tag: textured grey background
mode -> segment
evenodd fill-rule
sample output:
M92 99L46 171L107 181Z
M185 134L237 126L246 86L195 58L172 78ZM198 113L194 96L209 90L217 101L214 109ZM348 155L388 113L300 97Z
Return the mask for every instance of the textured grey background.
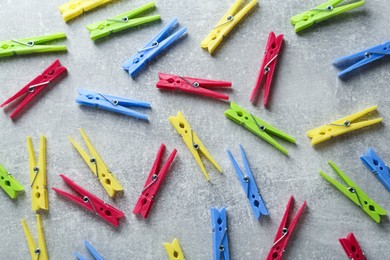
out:
M35 236L35 213L31 211L26 135L32 135L37 150L41 133L47 136L47 161L50 210L42 215L49 254L52 259L71 259L75 250L88 254L82 243L86 238L108 259L167 259L162 243L177 237L187 259L212 259L212 240L209 211L211 207L227 207L228 214L230 254L232 259L265 259L273 240L289 197L293 193L299 206L306 199L308 206L284 255L290 259L347 259L337 239L354 232L369 259L388 259L390 226L387 217L379 225L318 175L320 168L335 177L327 162L330 158L376 201L390 211L390 195L359 161L359 156L371 145L385 161L390 162L388 121L390 110L388 81L390 77L388 60L376 62L343 83L336 76L337 71L331 64L332 60L388 40L390 19L388 1L371 0L363 7L322 23L299 35L295 34L289 20L291 16L314 7L324 1L292 0L262 1L219 47L213 57L199 47L200 42L234 2L233 0L210 1L204 0L192 1L161 0L156 2L163 21L120 33L98 43L90 41L86 25L139 6L147 2L143 0L119 1L88 13L65 24L57 7L65 1L31 0L3 0L0 4L1 39L20 38L62 32L66 32L68 53L41 54L0 59L1 101L5 100L26 84L57 58L68 68L68 76L49 90L18 121L12 122L6 113L0 112L0 161L26 188L26 193L13 201L0 191L0 219L2 224L0 240L0 259L29 259L29 254L20 219L26 217ZM158 71L188 76L233 81L231 99L266 121L296 137L297 146L281 141L289 150L290 156L286 156L226 118L223 113L230 105L226 102L178 93L159 92L155 87ZM177 17L181 25L188 28L188 36L156 60L133 81L120 66L156 34L172 17ZM56 196L50 187L66 188L59 175L64 173L95 194L123 210L127 216L118 230L74 204ZM308 130L376 104L380 105L379 114L384 117L385 124L364 129L330 141L314 149L304 133ZM285 42L273 85L270 109L252 106L248 100L258 72L268 35L271 30L285 34ZM147 220L137 218L132 211L161 142L167 144L168 152L177 147L178 155ZM74 101L79 87L114 95L152 102L153 110L144 110L150 117L150 124L132 118L98 110L80 107ZM83 128L125 190L124 197L111 200L66 138L70 135L82 144L79 127ZM255 221L243 191L225 151L228 147L239 160L239 143L244 146L253 171L271 216ZM224 171L222 176L206 161L206 167L212 179L212 185L206 182L199 168L182 141L168 121L168 117L179 110L183 111L192 127Z

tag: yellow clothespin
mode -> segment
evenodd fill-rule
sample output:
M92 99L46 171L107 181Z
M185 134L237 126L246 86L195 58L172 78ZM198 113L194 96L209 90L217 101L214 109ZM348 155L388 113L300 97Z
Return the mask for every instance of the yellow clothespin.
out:
M59 10L61 11L63 19L66 22L76 17L81 15L84 12L90 11L90 10L94 9L99 6L114 1L112 0L72 0L68 2L59 6Z
M308 137L312 138L311 144L314 145L329 140L330 138L338 136L361 128L379 123L384 119L380 118L353 123L352 122L359 118L376 110L377 106L372 107L368 108L357 113L343 118L335 121L327 125L322 126L308 131L307 134Z
M179 242L177 238L175 238L172 243L165 243L163 244L165 248L166 252L168 256L169 260L184 260L184 255L181 249Z
M34 153L34 148L32 140L30 136L27 137L27 142L30 170L30 183L31 187L32 209L35 211L40 210L38 209L48 210L48 199L47 184L46 161L46 137L41 135L40 141L40 145L38 159L38 164L36 160Z
M84 131L80 128L79 130L86 145L91 155L90 157L87 152L83 150L79 144L74 141L70 136L69 139L74 147L78 152L98 179L103 187L106 191L110 197L114 197L117 192L122 192L123 188L118 181L109 170L107 166L99 154L92 145Z
M213 164L215 168L222 173L222 170L215 160L211 156L196 134L191 128L191 127L185 118L183 114L179 111L176 117L172 116L169 117L169 120L176 130L178 134L182 136L183 140L194 157L201 169L208 182L210 180L209 176L205 169L200 157L200 152Z
M43 231L41 218L39 214L36 215L37 221L38 240L38 244L37 246L35 242L27 224L26 219L22 219L22 224L23 228L27 241L31 257L32 260L48 260L48 254L44 235Z
M244 17L257 3L257 0L252 0L238 12L237 11L242 4L243 0L237 0L233 5L217 24L214 28L206 37L200 44L202 48L208 48L209 53L212 54L213 52L222 41L224 37L228 35L230 32Z

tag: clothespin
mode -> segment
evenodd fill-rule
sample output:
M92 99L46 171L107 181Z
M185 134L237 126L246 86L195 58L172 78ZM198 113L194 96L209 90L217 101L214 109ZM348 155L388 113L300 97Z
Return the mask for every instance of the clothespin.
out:
M358 206L377 223L380 223L381 217L387 215L386 211L374 201L350 179L332 162L328 161L329 165L333 168L346 184L347 186L341 184L324 173L324 172L320 171L320 175Z
M227 219L227 215L226 210L224 207L220 209L215 208L211 208L211 217L213 237L213 259L216 260L224 259L225 260L229 260L230 258L229 253L228 238Z
M204 39L199 45L203 48L207 48L209 53L212 54L219 44L222 42L223 38L227 36L230 32L245 16L257 3L257 0L252 0L245 6L239 11L238 10L242 4L244 0L237 0L231 7L227 12L221 19L214 28Z
M327 125L322 126L308 131L307 136L312 139L311 144L315 145L330 139L358 129L376 124L381 122L384 118L380 118L353 123L356 120L376 110L378 106L373 106L359 112L337 120Z
M74 147L79 153L94 174L98 179L103 187L106 191L110 197L115 197L117 192L122 192L123 188L118 181L109 170L107 166L88 138L83 129L79 128L79 130L84 141L91 155L91 157L87 152L83 150L79 144L74 141L70 136L69 139Z
M349 4L340 6L337 6L345 0L331 0L314 8L310 10L294 16L290 20L293 26L295 24L295 32L297 33L312 26L314 24L319 23L326 20L343 13L361 6L366 2L362 0Z
M24 191L24 187L9 173L8 172L0 163L0 186L7 194L10 198L14 199L17 197L18 193L19 192Z
M133 210L133 214L140 214L143 218L147 218L150 210L154 202L154 199L163 182L174 159L178 150L174 149L162 167L160 168L161 163L163 154L165 149L165 145L161 144L152 168L149 174L142 191L140 196Z
M79 16L85 12L87 12L107 3L114 1L112 0L72 0L59 6L59 10L61 11L63 19L66 22L70 20Z
M26 54L47 52L66 51L67 49L65 45L49 45L41 44L47 42L65 38L67 36L63 33L55 33L49 35L33 37L29 38L17 39L13 39L4 41L0 41L0 57L5 57L9 56Z
M291 209L294 199L291 195L287 205L287 206L279 227L275 237L273 245L267 257L267 260L281 260L285 251L289 241L293 233L298 221L302 214L306 206L306 202L305 200L295 216L292 220L288 226L287 224L288 220L292 207Z
M169 259L170 260L184 260L184 255L180 246L179 242L177 238L176 238L171 242L173 243L165 243L163 244L164 246Z
M99 216L106 221L113 225L117 227L119 226L119 219L125 216L124 213L109 204L104 202L103 200L92 194L78 185L73 181L69 178L61 174L61 178L78 194L77 196L59 189L57 188L52 188L56 193L67 198Z
M48 200L47 183L46 160L46 137L41 135L40 141L40 145L38 159L38 163L34 154L34 148L32 140L29 135L27 138L27 143L29 160L30 176L30 180L32 204L32 210L36 211L41 209L48 210Z
M263 215L269 215L268 211L262 198L253 175L250 169L243 147L240 145L241 156L244 163L245 173L241 170L233 156L229 150L226 150L229 157L235 169L238 178L245 192L254 214L256 219L259 219Z
M257 117L251 114L247 111L233 102L230 103L230 108L224 112L225 116L238 124L242 125L248 130L270 144L283 153L287 155L288 153L287 149L285 148L269 135L274 135L286 140L292 143L295 143L295 139L291 136L274 127Z
M149 3L135 9L126 12L107 19L102 21L96 22L87 26L87 28L90 32L90 37L93 41L109 35L134 27L144 24L149 23L153 21L160 20L160 15L156 15L143 17L139 18L132 18L150 9L156 8L154 1Z
M340 78L351 72L370 63L383 58L386 56L390 56L390 41L384 43L364 50L351 55L346 56L336 59L333 63L336 67L344 69L344 70L337 74Z
M390 192L390 172L389 168L385 163L375 152L372 148L369 148L364 155L360 156L360 158L362 162L371 172L375 174L376 178L384 185L386 189Z
M169 116L169 120L176 130L178 134L182 136L184 142L190 151L197 162L207 181L211 181L210 180L209 176L205 169L200 157L201 152L213 165L218 171L222 173L222 170L215 160L213 159L208 151L194 131L192 129L188 122L180 110L175 118L174 116Z
M229 100L229 96L209 89L210 88L230 88L232 85L232 83L227 81L221 81L202 79L198 78L184 77L175 75L159 73L159 80L155 86L160 89L171 90L177 90L181 92L193 94L219 99Z
M46 244L43 230L42 226L42 222L41 218L39 214L37 214L36 217L37 221L38 241L38 246L35 241L33 237L27 224L26 219L22 219L22 224L25 235L29 249L31 257L32 260L49 260Z
M59 60L57 60L43 71L41 75L38 76L21 89L15 94L10 98L0 105L1 108L12 102L20 98L20 97L25 96L24 98L10 116L12 119L18 115L21 110L35 98L39 94L48 87L50 83L56 82L62 74L66 73L67 69L61 65Z
M93 256L95 260L104 260L104 259L94 247L86 240L83 241L83 242L85 246L92 255ZM78 260L88 260L78 252L75 252L74 255Z
M267 106L271 87L273 76L275 71L279 53L283 42L283 34L276 36L274 32L270 32L267 43L265 52L258 76L255 86L252 91L250 99L250 102L254 102L257 93L263 81L265 80L264 101L264 106Z
M76 103L83 105L102 109L134 117L139 119L148 120L148 116L133 110L126 107L132 107L151 108L151 104L147 102L143 101L128 99L100 93L87 90L83 89L79 89L79 95L76 99Z
M352 232L348 234L346 238L340 238L339 240L343 248L347 255L347 257L353 260L366 260L366 258L357 240Z
M187 31L187 27L184 27L172 34L173 28L177 26L178 22L177 18L174 18L171 22L164 27L158 34L141 49L134 55L123 64L123 69L128 71L129 75L133 77L144 67L150 62L157 56L181 38L181 36L185 35Z

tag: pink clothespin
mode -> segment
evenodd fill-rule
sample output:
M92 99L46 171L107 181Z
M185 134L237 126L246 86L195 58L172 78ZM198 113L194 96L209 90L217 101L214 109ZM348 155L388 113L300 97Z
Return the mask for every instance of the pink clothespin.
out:
M357 240L352 232L348 234L346 238L340 238L339 240L344 250L349 258L355 260L366 260L366 258Z

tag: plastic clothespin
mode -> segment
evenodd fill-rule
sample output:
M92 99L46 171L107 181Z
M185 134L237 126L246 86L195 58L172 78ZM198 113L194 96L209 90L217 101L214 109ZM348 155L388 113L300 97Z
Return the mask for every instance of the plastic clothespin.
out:
M225 260L230 260L229 251L228 240L227 217L227 213L224 207L220 209L215 208L211 208L211 217L213 237L213 259L216 260L224 259Z
M228 95L211 90L208 88L230 88L232 85L232 83L227 81L220 81L203 79L197 78L185 77L174 75L169 74L159 73L159 80L155 86L160 89L171 90L177 90L181 92L200 95L217 99L230 100Z
M247 111L232 101L230 104L230 108L224 112L225 116L238 124L242 125L248 130L270 144L283 153L287 155L288 153L287 149L285 148L269 135L274 135L286 140L292 143L295 143L295 139L291 136L281 131L262 120L255 116L251 114Z
M326 20L343 13L361 6L366 2L362 0L349 4L340 6L337 6L345 0L331 0L314 8L310 10L294 16L290 20L293 26L295 24L295 32L297 33L312 26L314 24L319 23Z
M169 259L170 260L184 260L184 255L180 246L179 242L177 238L176 238L171 242L173 243L165 243L163 244L164 246Z
M134 117L139 119L148 120L148 116L136 111L132 110L126 107L132 107L151 108L151 104L147 102L123 98L91 91L83 89L79 89L79 95L76 99L76 103L83 105L102 109Z
M360 158L362 162L371 172L375 174L376 178L384 185L386 189L390 192L390 172L389 168L384 162L375 152L372 148L369 148L364 155L360 156Z
M96 22L87 26L87 28L90 32L90 37L93 41L109 35L134 27L144 24L149 23L153 21L160 20L160 15L156 15L143 17L139 18L132 18L150 9L155 8L155 2L151 2L135 9L126 12L107 19L102 21Z
M17 198L18 192L24 191L24 187L15 179L13 177L0 163L0 187L6 192L9 197L13 199Z
M32 203L32 210L36 211L41 209L48 210L48 200L47 183L46 160L46 137L41 135L40 141L40 145L38 159L38 163L34 154L34 148L33 143L31 137L27 136L27 140L28 154L29 158L30 178L31 193Z
M85 12L87 12L107 3L114 1L112 0L72 0L68 2L59 6L59 10L61 11L63 19L66 22L79 16Z
M123 64L123 69L128 71L129 75L133 77L154 58L180 39L181 36L185 35L187 31L187 27L184 27L172 34L173 28L177 26L178 22L177 18L174 18L171 22L164 27L158 34L141 49L134 55Z
M292 208L292 204L294 200L293 196L290 196L287 206L279 227L275 237L273 245L267 257L267 260L281 260L285 251L289 241L300 218L306 206L306 202L305 200L295 216L292 220L289 225L287 225L288 219Z
M237 0L227 12L221 19L214 28L203 40L199 45L203 48L207 48L209 53L212 54L214 51L222 41L224 37L226 37L230 32L245 16L257 3L257 0L252 0L238 12L239 7L243 4L243 0Z
M10 98L0 105L1 108L12 102L18 99L23 96L25 96L24 98L17 107L11 114L10 116L12 119L16 117L24 107L32 101L39 94L48 87L50 83L54 82L59 79L59 77L67 71L66 67L62 66L58 59L43 71L42 74L38 76L21 89L15 94Z
M159 149L155 160L151 170L145 183L143 189L139 198L133 210L133 214L140 214L143 218L147 218L150 210L154 202L154 199L163 182L174 159L177 152L175 148L161 168L160 167L165 147L162 143Z
M85 246L94 258L96 260L104 260L104 259L94 247L86 240L83 241L83 242ZM78 252L75 252L74 255L78 260L88 260Z
M264 106L267 106L270 93L273 76L275 71L278 58L279 54L283 41L284 34L276 36L274 32L270 32L267 43L265 52L262 63L255 86L252 91L250 99L252 103L256 100L256 95L259 90L262 83L265 79L264 102Z
M85 151L81 147L78 143L76 143L70 136L69 139L74 147L79 153L94 174L98 179L103 187L106 191L110 197L115 197L117 192L122 192L123 188L118 181L109 170L107 166L88 138L83 129L79 128L82 137L91 155L91 156Z
M124 213L112 206L105 202L101 199L79 186L73 181L64 175L60 174L61 178L76 192L80 195L77 196L64 191L57 188L52 188L56 193L67 198L99 216L106 221L115 226L118 227L120 218L125 217Z
M376 124L381 122L384 118L380 118L353 123L357 119L366 115L376 110L378 106L373 106L359 112L337 120L327 125L322 126L308 131L307 136L312 139L311 144L314 145L321 143L330 139L358 129Z
M197 135L191 128L191 127L186 119L183 114L179 111L176 117L172 116L169 117L169 120L176 130L178 134L182 136L184 142L197 162L207 181L211 181L210 180L209 176L202 162L200 156L201 152L212 164L218 171L222 173L222 170L215 160L212 157Z
M240 144L240 150L245 169L245 173L241 170L233 156L229 150L226 150L229 157L235 169L238 178L245 192L254 214L255 218L258 219L263 215L269 215L268 211L262 198L253 175L250 169L243 147Z
M384 43L367 49L357 53L339 58L334 61L333 65L344 70L337 74L340 78L351 72L370 63L383 58L386 56L390 56L390 41Z
M38 246L35 242L33 237L27 224L26 219L22 219L22 224L25 235L32 260L49 260L46 244L43 230L42 226L42 222L41 218L39 214L37 214L36 217L37 220Z
M346 238L340 238L339 240L343 248L346 253L348 258L355 260L366 260L366 258L357 240L352 232L348 234Z
M377 223L380 223L381 217L387 215L386 211L374 201L350 179L336 166L333 162L329 161L329 165L333 168L346 184L347 186L341 184L324 173L324 172L320 171L320 175L325 179L352 201L358 206Z

